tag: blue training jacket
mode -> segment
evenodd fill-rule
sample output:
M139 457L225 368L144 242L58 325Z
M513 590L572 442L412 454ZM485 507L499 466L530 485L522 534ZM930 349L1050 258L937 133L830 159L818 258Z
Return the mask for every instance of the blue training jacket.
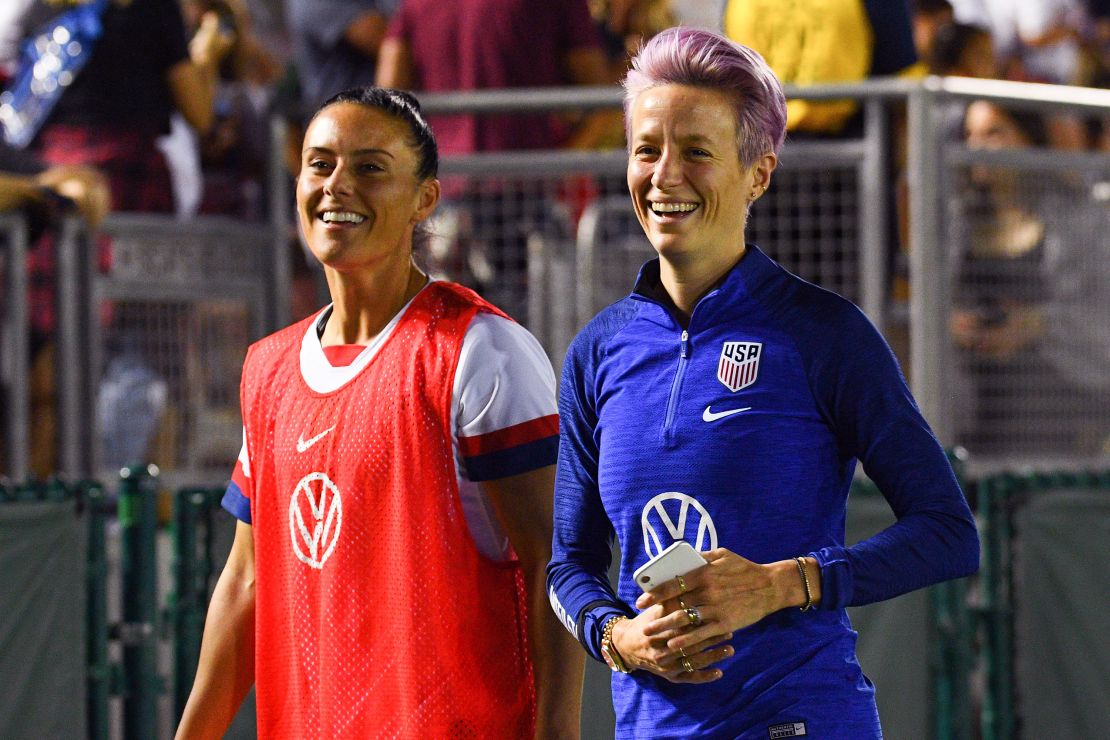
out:
M703 551L722 546L752 561L766 563L808 554L820 562L823 598L817 610L784 609L733 635L734 657L718 664L725 677L705 685L674 684L643 671L612 676L618 737L767 738L797 736L856 739L881 736L872 687L855 658L855 637L844 608L886 599L943 580L968 575L978 568L978 540L974 520L941 446L922 417L886 343L860 310L842 297L799 279L751 245L719 286L700 299L684 332L659 281L658 259L642 267L633 294L601 311L573 340L564 366L560 394L561 435L555 495L555 532L547 585L554 610L592 657L599 659L600 628L613 614L631 614L639 591L630 574L677 538ZM846 502L857 459L885 496L899 521L850 549L844 546ZM616 595L607 581L614 533L621 547L620 578Z

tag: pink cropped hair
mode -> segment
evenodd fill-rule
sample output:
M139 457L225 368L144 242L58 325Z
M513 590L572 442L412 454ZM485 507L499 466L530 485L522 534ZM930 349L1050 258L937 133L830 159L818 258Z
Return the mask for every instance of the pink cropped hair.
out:
M759 53L711 31L688 27L673 27L660 33L647 42L632 60L632 65L623 82L625 91L624 106L626 137L631 142L631 109L635 99L642 92L661 85L678 84L721 91L733 98L741 163L747 168L767 152L779 153L785 139L786 121L786 102L781 83Z

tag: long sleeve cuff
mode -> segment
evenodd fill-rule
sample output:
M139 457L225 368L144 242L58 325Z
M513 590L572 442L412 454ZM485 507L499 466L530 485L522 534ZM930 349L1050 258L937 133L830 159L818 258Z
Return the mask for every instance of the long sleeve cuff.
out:
M610 602L604 602L584 610L580 632L582 644L590 655L596 660L603 661L600 650L603 629L608 620L616 616L634 616L629 609L618 604Z
M837 610L845 607L851 602L854 586L853 577L844 547L828 547L807 554L819 563L821 578L821 599L816 608L823 610Z

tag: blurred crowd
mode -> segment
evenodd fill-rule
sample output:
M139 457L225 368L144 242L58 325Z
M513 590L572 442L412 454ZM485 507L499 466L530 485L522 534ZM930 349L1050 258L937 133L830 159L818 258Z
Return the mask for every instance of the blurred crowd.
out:
M630 52L649 36L680 22L714 27L761 52L786 84L856 81L879 76L951 75L1098 87L1110 86L1110 0L855 0L783 2L776 0L373 0L3 0L0 11L0 120L7 125L20 105L20 76L32 67L48 111L26 147L0 142L0 209L27 208L40 224L74 208L95 224L112 210L264 220L273 206L268 189L275 160L293 178L299 166L300 134L308 116L329 96L352 85L375 84L429 92L499 88L616 84L625 73ZM458 232L489 235L468 244L460 237L449 252L427 254L432 266L476 287L514 315L527 299L524 264L529 235L557 229L548 200L504 192L501 182L445 182L444 224L454 223ZM624 131L620 110L583 115L437 116L431 119L443 157L496 150L622 148ZM1062 149L1110 151L1110 117L1043 116L1043 139L991 135L965 105L952 113L950 134L979 147L1039 146ZM47 378L53 322L53 242L45 228L31 249L32 356ZM861 132L861 115L851 103L790 101L790 138L853 136ZM314 277L292 230L294 316L315 308ZM890 205L903 229L890 241L905 244L904 124L895 113L892 182L902 182L901 200ZM993 324L964 316L952 326L955 340L969 350L988 346L1000 317ZM275 115L286 123L286 149L274 151L270 122ZM605 193L604 183L561 199L572 202ZM107 270L111 252L105 245L100 264ZM969 182L980 194L992 185Z
M892 3L858 0L829 3L778 3L754 0L701 3L690 0L461 0L452 3L412 0L7 0L0 9L0 83L13 84L27 45L73 6L101 6L103 33L93 42L87 67L68 86L30 147L42 165L96 166L111 182L112 207L124 210L231 215L254 220L265 216L270 114L281 114L293 128L286 163L296 170L297 127L325 98L351 85L378 83L424 91L614 83L623 76L629 51L658 31L680 22L714 25L763 53L788 83L843 81L883 75L928 73L1103 87L1110 74L1110 3L1105 0L902 0ZM503 149L621 147L624 133L617 112L584 117L443 117L435 126L444 155ZM1051 120L1049 145L1072 149L1106 146L1106 121ZM792 132L835 132L839 125L808 124L799 101L792 113ZM844 34L834 54L802 39L802 29L813 35ZM18 172L5 153L0 168Z

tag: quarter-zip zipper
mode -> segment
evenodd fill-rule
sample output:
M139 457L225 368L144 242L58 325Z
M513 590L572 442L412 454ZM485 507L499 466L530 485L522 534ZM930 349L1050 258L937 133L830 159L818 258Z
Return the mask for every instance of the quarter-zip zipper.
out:
M674 441L674 419L683 380L690 352L689 343L689 334L687 330L683 330L680 337L680 354L668 401L663 431L664 443L669 444Z

